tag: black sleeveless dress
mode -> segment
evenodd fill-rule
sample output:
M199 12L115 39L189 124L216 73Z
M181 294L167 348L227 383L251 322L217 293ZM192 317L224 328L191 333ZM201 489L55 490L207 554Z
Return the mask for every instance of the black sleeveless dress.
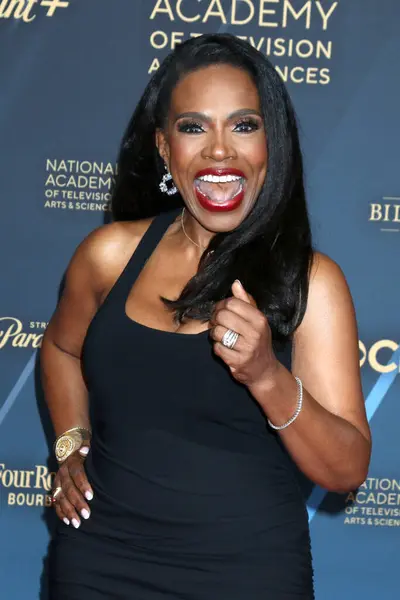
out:
M83 367L89 390L93 433L92 447L86 462L87 475L94 491L90 519L82 522L78 530L59 522L50 552L50 600L59 600L310 600L314 598L309 532L307 514L293 466L275 434L268 429L265 416L245 387L235 382L222 362L214 356L208 332L197 334L178 334L156 330L133 321L124 312L127 297L141 269L176 215L175 211L155 218L142 241L90 325L84 345Z

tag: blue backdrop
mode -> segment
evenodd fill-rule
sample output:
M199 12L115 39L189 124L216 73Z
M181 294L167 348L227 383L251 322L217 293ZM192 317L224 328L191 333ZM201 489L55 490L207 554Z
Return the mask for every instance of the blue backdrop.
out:
M318 600L343 598L393 600L397 597L397 553L400 529L399 423L400 419L399 384L400 357L398 249L400 237L400 193L398 155L400 84L398 66L400 51L398 0L137 0L0 0L0 186L2 206L0 243L1 277L0 314L0 586L7 600L46 599L45 578L42 574L53 513L48 507L53 464L48 457L53 438L37 375L37 348L56 303L60 280L75 247L87 233L107 219L110 181L115 164L117 146L128 119L152 71L169 50L189 36L225 30L244 38L268 55L289 87L300 121L311 216L317 246L343 266L353 294L359 326L360 357L367 408L375 443L369 476L356 494L335 495L314 488L308 501L310 514Z

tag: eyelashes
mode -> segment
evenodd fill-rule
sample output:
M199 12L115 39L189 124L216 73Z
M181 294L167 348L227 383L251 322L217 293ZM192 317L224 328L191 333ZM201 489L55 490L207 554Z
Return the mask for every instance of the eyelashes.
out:
M202 124L199 123L194 121L187 121L178 124L178 131L182 133L202 133L204 130Z
M240 128L240 132L246 133L250 133L252 132L260 129L260 122L255 119L249 117L249 118L242 119L235 124L235 131L238 131L238 128Z
M240 133L251 133L260 129L261 125L257 120L250 117L246 118L243 118L236 122L233 128L233 132ZM182 133L195 134L199 134L205 131L204 127L202 123L193 120L189 121L185 121L178 124L178 131Z

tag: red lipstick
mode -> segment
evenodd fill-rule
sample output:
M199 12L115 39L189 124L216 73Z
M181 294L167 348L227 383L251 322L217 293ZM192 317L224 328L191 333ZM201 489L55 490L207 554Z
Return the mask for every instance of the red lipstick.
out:
M233 168L208 168L200 170L196 175L194 180L196 180L207 175L218 176L218 177L231 175L242 178L242 181L239 190L234 196L224 201L220 201L214 200L200 190L196 182L194 186L196 195L200 205L205 209L211 212L222 212L231 211L237 208L243 200L244 196L244 182L246 178L245 174L240 170Z

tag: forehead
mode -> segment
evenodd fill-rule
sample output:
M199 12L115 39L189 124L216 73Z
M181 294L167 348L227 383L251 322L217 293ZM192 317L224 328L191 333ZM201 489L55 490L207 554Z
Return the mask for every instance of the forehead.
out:
M172 93L170 110L174 113L193 111L212 113L230 113L241 108L250 108L259 109L259 96L255 83L247 72L237 67L222 64L205 67L190 73L183 77L175 87Z

